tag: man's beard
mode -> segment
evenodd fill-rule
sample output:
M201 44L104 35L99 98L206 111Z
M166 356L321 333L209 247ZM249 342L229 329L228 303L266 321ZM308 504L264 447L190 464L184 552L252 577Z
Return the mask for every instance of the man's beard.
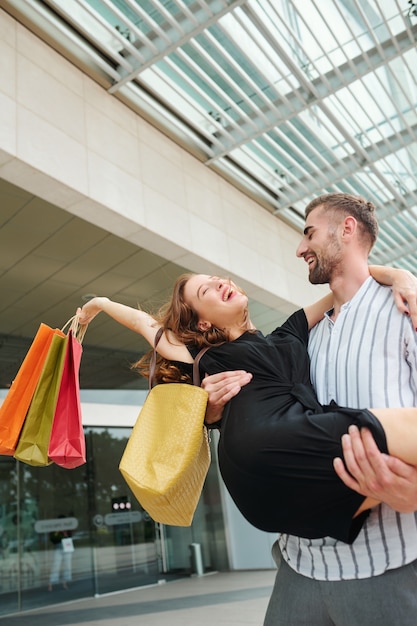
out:
M319 260L316 256L316 264L314 268L310 271L309 276L309 282L312 284L326 284L330 282L331 272L332 274L332 268L330 267L330 263L325 260L324 263L319 261Z
M335 274L335 271L342 259L341 248L336 238L337 237L332 237L330 241L325 254L320 257L316 255L315 260L315 265L309 273L309 282L312 284L326 284L330 283Z

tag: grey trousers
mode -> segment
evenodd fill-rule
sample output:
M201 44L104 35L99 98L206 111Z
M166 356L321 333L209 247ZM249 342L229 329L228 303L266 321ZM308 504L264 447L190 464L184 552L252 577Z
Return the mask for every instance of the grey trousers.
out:
M417 561L401 568L390 570L379 576L366 579L330 582L313 580L297 573L281 558L275 583L263 626L417 626ZM279 547L275 544L273 549L275 558Z

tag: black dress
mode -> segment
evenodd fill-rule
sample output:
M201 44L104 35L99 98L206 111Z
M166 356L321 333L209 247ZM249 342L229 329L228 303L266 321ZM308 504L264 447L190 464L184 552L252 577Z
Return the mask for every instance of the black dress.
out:
M310 381L307 346L308 328L304 310L295 313L280 327L266 337L259 331L245 333L236 340L210 349L202 358L200 364L201 374L212 374L228 370L245 369L253 374L253 380L226 406L220 428L219 452L219 465L222 477L231 496L244 517L257 528L271 532L284 532L307 538L332 537L350 543L356 538L368 513L352 518L365 498L346 487L334 471L332 462L335 456L342 457L341 438L351 424L370 429L381 451L388 452L384 430L375 416L367 410L341 408L334 404L323 406L319 404Z

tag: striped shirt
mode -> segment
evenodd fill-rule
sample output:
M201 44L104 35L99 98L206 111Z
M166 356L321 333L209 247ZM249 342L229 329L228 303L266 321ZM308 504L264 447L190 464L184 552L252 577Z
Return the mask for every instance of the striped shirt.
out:
M327 404L333 399L340 405L355 408L417 406L417 345L416 336L409 318L396 309L390 288L380 285L369 277L351 301L345 303L334 324L327 315L310 333L309 344L312 381L321 403ZM417 558L417 514L399 514L383 504L373 509L357 539L351 546L328 537L317 540L309 540L287 535L280 535L278 541L284 558L293 569L308 577L320 580L341 580L367 578L404 565Z

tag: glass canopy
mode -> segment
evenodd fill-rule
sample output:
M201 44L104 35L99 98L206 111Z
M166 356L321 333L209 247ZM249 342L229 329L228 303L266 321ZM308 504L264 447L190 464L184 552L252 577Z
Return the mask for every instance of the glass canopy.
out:
M60 48L66 48L82 65L114 95L145 116L203 161L262 203L267 210L301 230L304 208L310 199L321 193L344 191L363 195L377 204L381 232L371 260L403 267L416 272L417 212L417 2L404 0L204 0L54 0L21 3L17 0L7 4L27 5L30 19L51 39L59 40Z

